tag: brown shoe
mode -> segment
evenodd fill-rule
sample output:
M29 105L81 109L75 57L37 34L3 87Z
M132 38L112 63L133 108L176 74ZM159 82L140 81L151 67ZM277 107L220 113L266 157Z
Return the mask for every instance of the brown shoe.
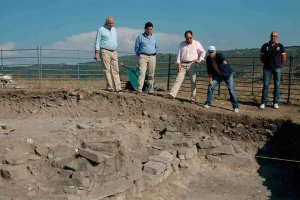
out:
M172 100L176 98L171 95L172 94L167 94L166 97L167 98Z
M137 95L141 95L142 93L142 92L137 90L136 93Z

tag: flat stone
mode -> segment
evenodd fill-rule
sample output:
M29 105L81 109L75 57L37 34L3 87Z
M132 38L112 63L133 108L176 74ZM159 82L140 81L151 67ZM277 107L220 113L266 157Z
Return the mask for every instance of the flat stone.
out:
M163 173L155 175L146 173L145 174L144 172L143 177L145 184L145 186L146 188L155 186L162 182L164 179L164 175Z
M185 159L190 159L197 155L197 150L196 146L194 146L190 148L182 148L178 149L178 153L179 157L184 156Z
M105 152L101 152L88 149L81 149L80 152L79 152L81 156L87 159L88 159L93 162L98 163L104 162L106 158L110 158L113 156L103 153Z
M73 173L74 172L70 170L66 170L63 169L56 171L59 172L57 173L64 177L70 178Z
M67 194L78 194L78 190L77 187L73 186L63 186L63 192Z
M171 140L159 139L161 140L156 140L154 143L153 141L152 148L160 150L167 149L172 149L171 146L172 148L172 143L175 141Z
M200 140L196 145L197 147L201 149L205 149L212 148L213 147L212 142L212 141L208 139L203 139L205 140Z
M176 132L166 131L165 134L162 135L162 138L166 140L174 140L178 139L183 138L183 134L179 132Z
M13 150L15 151L11 151L7 152L4 156L4 159L3 160L5 164L8 164L15 165L23 163L28 160L29 155L28 153L21 150Z
M54 158L52 162L52 166L54 167L63 169L70 160L72 158Z
M155 155L151 155L148 157L148 161L152 161L164 163L168 169L169 166L170 168L170 165L172 161L173 160L167 157L164 157Z
M77 160L73 160L71 161L66 163L64 167L65 168L70 169L76 171L79 169L79 165Z
M111 196L124 192L129 189L132 188L133 184L133 182L130 178L124 177L120 177L114 180L106 181L103 183L95 182L94 186L92 189L92 190L88 196L87 199L102 199L106 197Z
M39 145L35 147L35 152L37 155L46 157L48 155L49 151L48 147L40 145Z
M232 145L223 145L219 146L213 149L209 152L209 154L214 155L234 155L235 153L234 149Z
M206 155L206 159L210 162L215 163L220 163L221 162L221 158L217 156L210 155Z
M90 182L91 184L89 177L86 173L82 172L74 172L72 176L72 178L74 181L76 185L76 186L80 187L89 188L90 186Z
M38 188L39 190L45 192L50 193L54 193L56 191L55 187L51 187L46 185L39 185Z
M174 126L167 125L166 130L166 131L175 132L177 131L177 128Z
M114 153L118 152L118 146L119 146L118 142L98 142L86 141L83 146L85 148L86 148L96 151L101 151L105 152Z
M144 172L155 175L160 174L167 168L167 165L161 162L150 161L144 164Z
M70 146L60 144L58 145L54 148L53 154L53 158L66 158L71 156L72 152L70 148L68 147Z
M219 162L226 164L227 166L238 167L249 168L253 168L255 166L255 162L253 158L251 156L244 153L240 153L242 154L232 155L220 155L221 159L221 161Z
M104 172L103 170L103 175L105 175L105 176L109 174L111 174L115 172L117 172L117 168L120 168L116 166L121 164L118 164L119 160L114 158L109 158L111 159L106 159L105 163Z
M162 151L159 155L161 157L167 158L170 162L173 160L176 155L171 154L170 152L165 150L166 151Z
M193 147L193 142L192 141L182 140L177 140L173 142L173 146L178 147Z

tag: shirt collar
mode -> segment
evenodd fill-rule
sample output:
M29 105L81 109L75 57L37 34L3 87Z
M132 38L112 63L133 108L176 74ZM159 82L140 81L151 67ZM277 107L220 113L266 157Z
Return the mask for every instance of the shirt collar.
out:
M280 44L279 43L278 40L275 44L276 45ZM271 41L269 41L268 44L271 45Z
M148 37L144 31L143 36L148 38ZM152 33L150 36L151 39L152 35Z
M108 29L110 28L105 24L104 23L103 27L109 30L110 30L112 29Z

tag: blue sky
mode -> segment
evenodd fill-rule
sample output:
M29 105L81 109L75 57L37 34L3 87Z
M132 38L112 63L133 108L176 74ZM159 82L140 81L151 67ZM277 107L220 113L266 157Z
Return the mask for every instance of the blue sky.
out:
M118 28L120 51L133 52L133 46L136 36L143 31L144 22L151 21L154 25L154 32L158 38L159 53L176 52L180 41L184 39L183 35L184 31L189 29L194 32L194 37L201 42L205 49L210 45L215 45L218 49L257 48L269 40L269 35L272 30L277 30L279 34L279 39L285 46L300 45L300 0L294 0L221 0L211 1L191 0L187 1L179 0L154 0L150 1L132 0L114 0L110 1L94 0L48 0L1 0L0 13L0 49L33 48L40 46L47 48L82 49L93 50L95 34L99 26L103 25L106 16L114 16L116 28Z

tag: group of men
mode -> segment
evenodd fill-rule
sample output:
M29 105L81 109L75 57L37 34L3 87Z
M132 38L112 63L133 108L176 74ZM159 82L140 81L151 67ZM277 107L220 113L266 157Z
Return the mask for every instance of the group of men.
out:
M207 98L204 105L205 108L210 108L212 101L214 90L223 80L228 89L232 105L234 112L239 112L239 106L236 93L234 87L233 75L232 70L225 57L213 46L208 47L208 54L206 57L206 52L199 41L193 39L193 34L190 29L184 33L185 40L180 43L176 61L178 69L178 74L175 83L167 97L170 99L175 99L186 74L189 74L191 85L191 102L196 102L196 85L197 65L203 61L206 61L209 84L207 92ZM114 27L114 18L110 16L106 18L105 24L98 29L96 39L94 60L101 59L104 69L108 91L114 91L121 92L122 90L119 73L117 50L117 33ZM263 71L263 88L260 108L264 109L267 103L269 86L272 75L274 79L274 84L273 107L279 109L281 66L286 60L286 53L283 45L278 42L278 32L272 31L270 37L270 41L264 44L261 48L261 60L264 64ZM139 66L140 74L138 78L138 87L136 93L141 94L145 79L146 71L148 74L149 94L153 94L154 90L154 76L156 64L157 41L155 37L152 33L153 29L153 23L147 22L144 27L145 31L136 38L134 49L137 56L139 56Z

